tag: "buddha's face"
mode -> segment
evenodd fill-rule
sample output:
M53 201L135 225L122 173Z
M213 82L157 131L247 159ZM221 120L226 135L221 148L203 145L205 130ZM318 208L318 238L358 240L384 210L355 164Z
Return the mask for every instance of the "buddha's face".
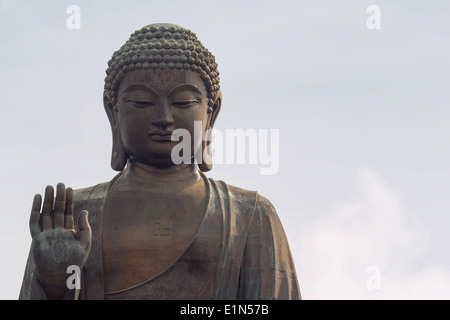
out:
M202 134L210 126L212 114L208 110L207 90L199 74L193 71L179 70L136 70L126 74L119 85L117 95L117 103L114 107L115 116L123 145L129 159L145 164L160 167L174 166L171 156L172 150L180 141L171 141L172 132L177 129L185 129L191 134L191 158L201 147L201 137L194 139L194 121L200 121L202 125Z

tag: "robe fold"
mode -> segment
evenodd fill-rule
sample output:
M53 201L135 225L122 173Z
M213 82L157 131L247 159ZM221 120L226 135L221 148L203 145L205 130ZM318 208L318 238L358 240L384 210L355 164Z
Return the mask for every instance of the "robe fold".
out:
M208 192L208 203L205 215L192 241L178 258L167 268L154 277L132 287L116 292L105 292L104 285L102 250L102 227L103 209L108 190L113 181L74 191L75 207L74 212L78 213L85 209L89 211L89 221L92 231L92 245L88 259L81 273L81 289L77 293L74 288L68 292L65 299L166 299L181 299L192 300L196 299L237 300L301 299L294 263L283 227L273 206L268 200L254 191L249 191L229 185L224 182L206 178L202 173ZM34 275L35 264L30 250L19 299L46 299L45 293Z

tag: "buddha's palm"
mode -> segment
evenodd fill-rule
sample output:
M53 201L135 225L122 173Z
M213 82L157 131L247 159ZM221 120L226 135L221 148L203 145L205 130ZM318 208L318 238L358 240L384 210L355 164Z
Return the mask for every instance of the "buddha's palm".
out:
M73 191L70 187L66 189L63 183L57 185L55 202L54 199L54 190L52 186L47 186L45 191L44 202L41 210L42 197L38 193L34 198L30 219L30 229L32 237L32 251L33 257L36 267L36 275L46 294L48 299L62 299L68 290L66 283L67 278L70 276L67 272L67 268L72 265L78 266L80 269L84 266L90 251L92 237L92 233L88 220L88 212L85 210L80 213L78 220L79 232L75 231L73 213L74 208Z

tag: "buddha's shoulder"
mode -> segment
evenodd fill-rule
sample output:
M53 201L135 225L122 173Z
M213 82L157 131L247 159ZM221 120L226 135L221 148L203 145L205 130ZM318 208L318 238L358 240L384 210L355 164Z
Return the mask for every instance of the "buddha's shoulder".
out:
M223 199L231 202L235 205L239 205L247 207L252 207L256 209L269 209L269 211L275 211L275 210L272 204L265 196L261 195L258 191L245 189L225 182L221 180L216 180L212 178L207 178L211 188L214 188L218 196ZM106 195L110 181L104 182L91 186L77 189L74 190L74 196L75 202L82 202L86 201L99 200L103 199Z
M106 194L107 188L109 184L109 182L103 182L92 186L81 188L75 189L74 192L74 199L76 202L81 201L83 201L99 199L103 198Z
M216 180L209 178L210 183L215 187L221 197L228 199L236 203L240 203L246 206L250 206L256 209L263 209L263 211L271 211L275 212L275 209L272 204L265 196L261 195L258 191L246 189L229 184L221 180Z
M238 197L248 197L253 198L257 196L258 192L256 191L244 189L225 182L225 181L220 180L216 180L212 178L208 178L210 184L214 186L214 187L218 192L219 193L225 197L229 197L233 196Z

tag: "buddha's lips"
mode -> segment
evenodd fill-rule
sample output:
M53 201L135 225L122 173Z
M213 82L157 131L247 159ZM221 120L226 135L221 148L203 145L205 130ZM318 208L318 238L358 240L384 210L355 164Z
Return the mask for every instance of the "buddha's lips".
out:
M172 139L173 131L167 131L153 130L149 132L148 133L153 141L172 141ZM174 136L178 138L178 135L175 134Z

